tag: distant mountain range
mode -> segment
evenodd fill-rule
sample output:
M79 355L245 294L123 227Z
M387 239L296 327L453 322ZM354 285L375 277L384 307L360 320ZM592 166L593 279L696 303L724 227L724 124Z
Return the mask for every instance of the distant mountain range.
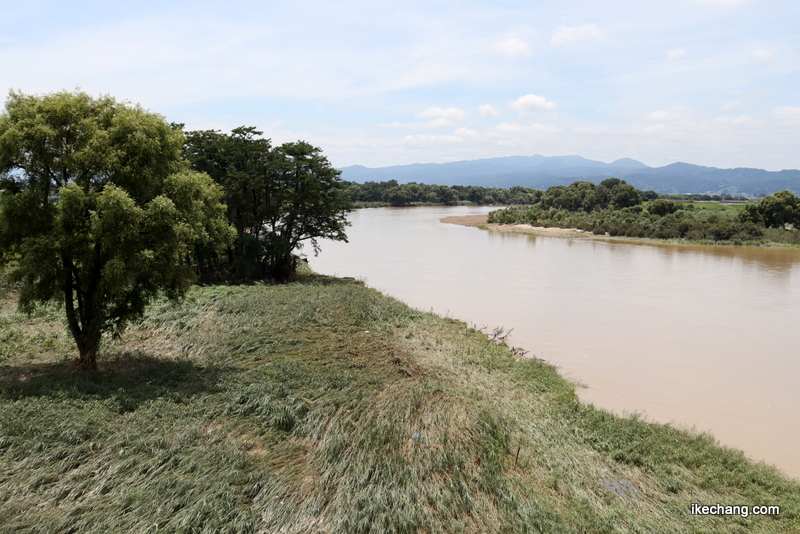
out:
M372 168L356 165L342 168L342 179L355 182L395 180L400 183L412 182L445 185L469 185L506 188L516 185L542 189L555 185L566 185L576 180L587 180L596 183L610 177L622 178L639 189L671 194L694 193L761 195L787 189L800 195L800 170L784 170L775 172L749 168L722 169L683 163L677 163L655 168L629 158L623 158L610 163L591 160L578 156L561 156L549 157L536 155L494 158L437 164L417 164Z

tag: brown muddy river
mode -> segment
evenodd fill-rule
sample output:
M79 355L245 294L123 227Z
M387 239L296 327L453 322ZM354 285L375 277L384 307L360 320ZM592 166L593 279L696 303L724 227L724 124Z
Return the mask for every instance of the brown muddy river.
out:
M650 420L711 432L723 444L745 450L750 458L774 464L793 477L800 478L800 250L776 248L723 246L688 246L594 241L498 233L438 222L442 217L488 213L489 207L366 209L351 213L350 244L325 242L319 258L309 257L312 268L321 273L364 279L367 284L416 308L449 316L480 326L514 328L508 342L558 366L563 376L580 385L577 392L583 401L619 413L641 412Z

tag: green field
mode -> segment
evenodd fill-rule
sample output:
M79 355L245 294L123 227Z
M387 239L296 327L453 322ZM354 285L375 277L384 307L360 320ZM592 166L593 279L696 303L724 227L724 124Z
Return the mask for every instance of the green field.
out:
M683 202L684 208L687 209L692 209L702 211L728 212L732 212L736 213L744 207L744 203L736 204L728 204L716 202ZM644 203L645 210L647 207L648 203Z
M157 304L119 340L108 340L100 360L101 374L66 373L74 352L58 311L50 307L29 318L15 313L14 291L3 294L0 323L0 533L275 533L692 532L800 532L800 486L773 468L748 462L742 452L718 446L713 438L631 418L622 418L580 403L572 387L548 363L519 357L461 322L415 311L356 282L306 274L295 284L195 287L181 305ZM780 505L779 516L692 516L690 504Z

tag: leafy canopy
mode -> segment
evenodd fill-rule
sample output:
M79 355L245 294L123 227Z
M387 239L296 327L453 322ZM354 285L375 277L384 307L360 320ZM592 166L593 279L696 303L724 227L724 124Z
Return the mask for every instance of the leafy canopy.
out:
M120 332L128 321L142 314L148 302L161 293L174 300L182 296L193 277L191 267L180 261L194 244L229 240L232 234L224 218L221 189L207 175L190 170L180 156L184 139L182 132L169 126L161 116L106 96L97 99L80 92L63 92L40 96L11 92L0 120L0 172L6 173L0 197L0 251L3 261L11 264L13 279L23 282L18 306L29 313L39 302L59 301L64 307L69 328L80 352L76 367L95 369L97 352L103 332Z
M766 197L757 203L747 204L744 209L740 212L739 217L740 221L760 223L767 227L776 228L785 228L791 224L795 229L800 228L800 200L790 191L784 190L775 193Z
M333 168L320 149L302 141L287 143L275 148L253 127L240 127L227 134L212 130L188 132L185 153L195 170L206 172L224 187L229 221L237 230L236 243L229 250L229 259L245 277L267 277L280 282L291 280L296 274L296 253L307 241L311 243L315 254L319 252L319 239L346 240L347 213L351 210L352 203L339 176L341 172Z

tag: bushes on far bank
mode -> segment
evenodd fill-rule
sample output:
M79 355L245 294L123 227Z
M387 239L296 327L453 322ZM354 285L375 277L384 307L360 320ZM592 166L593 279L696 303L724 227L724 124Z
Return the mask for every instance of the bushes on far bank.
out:
M547 227L576 228L602 235L648 238L741 243L745 242L766 241L787 244L800 244L800 202L790 191L781 191L758 202L739 207L717 210L698 209L694 205L661 198L635 203L636 196L645 197L646 192L637 191L630 186L623 191L624 184L614 184L611 190L601 184L597 186L581 180L568 186L558 186L547 190L538 202L526 207L514 207L490 213L488 222L503 224L528 224Z

